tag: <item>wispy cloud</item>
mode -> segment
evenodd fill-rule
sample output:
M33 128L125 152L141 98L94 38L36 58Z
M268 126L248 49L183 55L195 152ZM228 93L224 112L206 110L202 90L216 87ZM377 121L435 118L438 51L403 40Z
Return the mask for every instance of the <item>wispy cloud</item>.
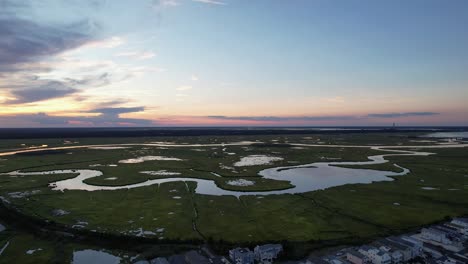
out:
M243 121L270 122L280 123L283 122L299 122L303 123L312 122L343 121L350 121L354 120L358 121L364 121L370 118L402 118L418 116L430 116L439 115L439 113L431 112L407 112L405 113L384 113L378 114L356 115L332 115L310 116L231 116L217 115L207 116L203 117L215 120Z
M5 103L13 104L21 104L59 98L67 96L78 93L79 90L67 86L60 82L52 81L38 87L32 87L27 89L15 90L12 91L11 94L15 99L10 100Z
M221 116L206 116L207 118L221 120L251 121L272 122L297 121L331 121L346 120L350 120L358 118L354 116Z
M206 4L219 5L226 5L226 3L222 1L214 0L192 0L192 1Z
M82 46L82 48L105 48L110 49L118 47L124 44L126 42L125 41L122 37L116 36L114 36L109 38L100 40L91 41Z
M4 104L13 105L18 105L43 101L60 98L63 98L72 96L76 99L83 98L85 97L76 96L81 93L84 88L90 87L94 87L94 88L107 85L111 82L111 75L108 73L104 73L97 75L82 76L75 79L66 77L61 80L45 79L34 79L15 86L14 88L5 90L9 94L8 99L3 102Z
M401 113L380 113L368 114L368 117L381 118L398 118L405 117L424 116L433 116L438 115L441 113L431 112L405 112Z
M145 110L145 107L107 107L105 108L101 108L93 109L86 112L93 113L99 113L105 115L117 116L124 113L128 113L141 112Z
M184 85L185 86L181 86L175 89L178 91L187 91L192 89L193 88L192 86Z
M156 53L152 52L145 52L141 54L138 58L139 59L143 59L141 60L148 59L152 58L156 56Z
M151 126L156 124L151 120L132 118L123 118L119 114L139 112L144 111L145 107L117 107L115 108L109 108L93 109L86 112L92 114L97 114L99 115L87 116L69 116L65 115L57 116L44 113L30 114L23 114L11 116L0 116L0 123L15 127L53 127L76 126L92 126L96 127L111 126Z
M196 75L192 74L191 76L191 80L194 81L198 81L199 79L200 78Z
M43 101L60 98L74 98L78 100L83 100L83 96L76 96L87 89L99 87L122 81L147 72L156 72L156 67L136 66L129 64L118 64L111 60L100 59L92 60L79 58L80 51L88 49L112 49L125 44L125 38L117 36L106 38L102 38L99 25L89 19L82 19L78 21L65 24L56 23L48 24L41 21L27 20L33 10L28 9L29 2L20 5L10 1L0 1L0 89L4 89L2 103L12 105L18 105ZM136 58L142 60L154 57L155 53L147 51L137 54Z
M179 6L181 3L177 0L157 0L153 2L154 6L156 6L161 7L159 6L166 7L170 7Z
M327 103L336 104L340 104L345 103L345 98L343 97L338 96L336 97L323 98L322 101Z
M53 56L60 53L83 45L93 39L93 36L89 34L88 29L89 24L86 22L81 22L70 25L65 25L59 28L51 26L44 25L14 17L0 17L0 74L3 72L10 72L14 69L22 69L16 64L29 63L43 59L48 56Z
M125 57L132 58L140 60L143 60L152 58L156 56L156 53L149 51L139 52L141 51L128 51L124 52L121 52L114 55L117 57Z

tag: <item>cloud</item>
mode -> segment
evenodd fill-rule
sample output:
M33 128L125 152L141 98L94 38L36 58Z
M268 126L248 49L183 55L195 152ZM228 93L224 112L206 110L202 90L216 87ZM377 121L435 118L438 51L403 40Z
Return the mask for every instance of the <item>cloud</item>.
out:
M8 100L10 104L32 102L36 99L40 101L72 95L83 89L100 87L115 82L122 81L134 76L151 70L140 67L133 67L129 65L119 65L109 60L98 60L80 59L73 56L85 48L114 48L124 44L126 39L118 36L103 38L101 34L101 27L92 20L76 16L67 23L45 23L46 19L32 20L37 17L37 8L46 9L50 3L54 8L61 4L54 4L47 2L37 6L33 1L21 1L0 0L0 89L4 89L16 100ZM102 7L101 2L96 0L88 0L65 3L59 8L66 8L84 6L88 9ZM151 52L144 52L138 55L140 59L152 58L155 54Z
M143 59L148 59L152 58L156 56L156 53L152 52L146 52L142 53L139 57L138 55L138 59L145 60Z
M13 89L7 89L10 95L13 99L6 100L4 103L9 104L20 104L37 102L51 99L62 98L74 95L76 100L80 98L75 96L75 95L82 92L82 88L91 87L98 87L106 85L110 83L108 72L94 76L87 76L76 79L70 78L66 78L60 81L56 80L47 80L49 79L39 80L33 79Z
M334 104L340 104L345 102L345 98L337 96L338 97L324 98L321 100L324 102Z
M115 54L116 57L127 57L142 60L148 59L152 58L156 56L156 53L149 51L144 52L134 51L125 51L127 52L123 52Z
M29 103L34 102L64 97L79 92L78 89L71 88L67 86L60 82L55 81L51 81L43 85L36 87L32 87L27 89L15 90L12 91L11 94L15 99L6 101L6 103L13 104L11 103L18 104Z
M76 86L97 87L104 86L110 83L110 74L106 72L107 73L103 73L96 76L88 76L80 78L81 79L65 78L65 80L70 84L68 85Z
M179 6L180 4L180 2L176 0L157 0L155 1L154 1L153 5L159 7L159 6L166 7L172 7Z
M221 120L249 121L272 122L298 121L329 121L346 120L350 120L358 118L354 116L221 116L206 116L207 118Z
M374 114L370 114L362 116L354 115L334 115L312 116L228 116L220 115L204 116L207 118L216 120L237 121L245 121L268 122L312 122L343 121L362 121L366 120L370 118L396 118L401 117L424 116L430 116L439 115L439 113L431 112L408 112L404 113L392 113Z
M141 112L145 110L145 108L143 107L110 107L106 108L103 108L93 109L87 112L94 113L100 113L104 115L108 115L117 116L124 113L128 113Z
M151 126L155 124L152 120L132 118L126 118L120 117L120 114L127 113L139 112L144 110L144 107L119 107L115 108L111 108L93 109L87 113L97 113L97 116L55 116L44 113L30 114L23 114L12 116L0 116L0 123L5 127L9 126L12 127L59 127L82 126L92 126L96 127L111 126Z
M14 17L0 17L0 74L3 72L10 72L13 70L22 68L16 64L35 62L50 56L56 55L70 49L76 48L91 40L92 36L89 32L89 23L85 21L59 27L41 25L34 22Z
M194 87L185 85L183 86L179 86L181 87L176 88L176 90L181 91L187 91L192 89Z
M191 75L191 80L194 81L198 81L199 79L199 77L195 75Z
M197 2L206 4L219 5L226 5L226 3L221 1L215 0L192 0L193 2Z
M392 113L368 114L368 117L379 118L393 118L404 117L423 116L431 116L438 115L441 113L431 112L405 112L401 113Z
M54 24L40 23L29 19L35 11L31 9L33 2L24 1L20 3L16 1L0 0L0 89L6 89L12 98L3 103L15 104L29 103L68 96L79 92L77 86L89 85L98 81L105 82L105 75L93 80L89 77L78 79L64 78L66 79L41 78L40 75L52 71L55 57L67 51L75 49L95 40L97 24L88 19L84 19L64 24Z
M109 38L100 40L96 40L88 42L84 45L83 44L83 48L103 48L110 49L118 47L124 44L125 42L126 41L122 38L117 36L114 36Z

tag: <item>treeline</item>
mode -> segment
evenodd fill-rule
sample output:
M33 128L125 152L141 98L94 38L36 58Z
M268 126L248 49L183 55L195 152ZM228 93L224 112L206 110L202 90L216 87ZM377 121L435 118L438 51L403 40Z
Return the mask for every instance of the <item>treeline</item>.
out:
M293 129L276 127L272 128L251 128L245 127L231 128L156 128L151 128L8 128L0 129L0 139L22 139L45 138L79 138L102 137L162 137L205 136L234 136L267 135L324 134L374 133L381 133L424 132L430 132L434 129L438 129L438 131L467 131L467 127L430 127L424 128L400 127L396 128L384 127L347 127L346 130L321 130L317 128L307 127L297 127Z

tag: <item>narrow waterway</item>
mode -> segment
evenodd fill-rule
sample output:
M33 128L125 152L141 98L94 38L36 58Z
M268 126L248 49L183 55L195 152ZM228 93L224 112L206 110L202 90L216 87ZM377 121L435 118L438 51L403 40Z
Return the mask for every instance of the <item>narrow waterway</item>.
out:
M232 195L238 197L244 195L257 195L290 194L301 193L324 189L347 184L366 184L379 181L392 181L394 176L401 176L410 173L408 169L398 166L402 172L394 172L366 169L337 167L340 165L371 165L380 164L388 162L384 157L393 156L424 156L431 155L431 153L413 150L399 150L402 148L415 148L419 149L424 148L437 148L466 147L466 144L456 144L456 145L412 146L357 146L327 145L327 147L364 147L376 150L386 151L392 153L380 155L368 156L369 161L353 162L317 162L303 165L271 168L260 171L259 175L266 179L288 181L294 186L288 189L271 191L259 191L245 192L226 190L217 186L213 180L178 177L170 177L162 179L155 179L135 184L120 186L99 186L87 184L84 181L91 178L102 176L102 172L98 170L83 169L75 170L71 169L67 170L60 170L37 172L22 172L16 171L8 173L3 173L3 175L18 176L25 176L51 174L77 174L76 177L51 183L50 187L54 190L60 191L69 190L97 191L130 189L170 182L196 182L197 186L195 190L196 194L213 195ZM190 145L156 144L165 146L182 147L194 146L201 147L214 146L215 144L200 145L202 144ZM218 146L235 145L235 144L246 145L252 144L255 142L238 142L240 143L222 144ZM292 145L311 146L316 145L298 144ZM398 150L391 148L400 148ZM81 146L74 146L77 148Z

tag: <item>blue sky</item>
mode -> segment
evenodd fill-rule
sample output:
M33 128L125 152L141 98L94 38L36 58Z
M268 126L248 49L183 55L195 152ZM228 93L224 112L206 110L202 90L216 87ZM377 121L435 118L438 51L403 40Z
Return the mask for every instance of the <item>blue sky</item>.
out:
M464 1L417 1L241 0L147 0L133 1L67 0L22 1L0 0L0 126L47 126L234 125L388 125L394 122L404 125L467 125L468 75L468 3Z

